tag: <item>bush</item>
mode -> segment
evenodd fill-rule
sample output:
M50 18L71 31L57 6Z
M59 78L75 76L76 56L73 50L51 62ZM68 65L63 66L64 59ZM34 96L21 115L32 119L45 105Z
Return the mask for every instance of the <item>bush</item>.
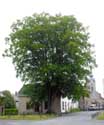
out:
M18 110L15 108L11 108L9 109L5 109L5 115L17 115L18 114Z
M70 112L79 112L81 110L78 108L73 108L68 111Z

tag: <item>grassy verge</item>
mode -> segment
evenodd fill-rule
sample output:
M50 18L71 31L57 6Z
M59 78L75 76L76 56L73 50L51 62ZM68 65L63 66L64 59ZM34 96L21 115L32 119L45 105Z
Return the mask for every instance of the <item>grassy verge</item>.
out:
M97 118L99 120L104 120L104 112L100 114L99 114Z
M52 114L51 115L49 114L45 115L47 114L43 115L44 114L40 115L10 115L6 116L8 115L4 116L0 116L0 119L7 120L44 120L56 117L56 115Z

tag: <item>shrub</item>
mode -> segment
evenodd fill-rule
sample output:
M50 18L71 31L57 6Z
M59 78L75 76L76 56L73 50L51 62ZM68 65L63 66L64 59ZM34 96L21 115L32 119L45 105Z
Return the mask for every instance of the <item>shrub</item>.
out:
M70 112L79 112L81 110L78 108L73 108L68 111Z
M11 108L9 109L5 109L5 115L17 115L18 114L18 110L15 108Z

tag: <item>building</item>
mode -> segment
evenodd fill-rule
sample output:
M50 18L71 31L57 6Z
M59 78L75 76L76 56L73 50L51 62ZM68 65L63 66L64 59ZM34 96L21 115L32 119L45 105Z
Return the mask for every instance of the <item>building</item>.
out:
M103 98L104 96L104 77L102 82L103 90Z
M34 113L40 113L38 112L46 113L47 111L47 102L43 102L41 105L41 107L39 104L35 104L34 107L29 106L30 100L30 98L26 95L16 93L15 96L16 106L19 112L19 114L26 114L24 113L28 114L31 113L29 114ZM55 112L58 113L59 113L60 110L62 114L63 113L64 113L69 111L70 109L77 108L79 107L79 103L71 100L70 98L70 101L67 97L63 98L61 96L61 99L57 100L59 99L54 100L56 101L54 102L52 107ZM60 106L58 105L59 103L58 101L60 100ZM60 108L62 109L59 109Z
M76 102L71 99L66 98L68 97L62 98L61 96L61 111L62 113L70 111L72 109L79 108L79 104L77 100Z
M30 114L42 112L45 113L47 110L47 106L46 102L43 102L41 106L38 104L36 104L32 107L30 103L30 97L27 95L20 94L16 93L15 96L16 107L17 107L19 114Z
M90 81L88 81L86 86L88 91L89 91L89 97L82 97L80 100L80 104L79 104L81 109L84 110L86 110L95 109L93 108L98 109L102 109L104 104L104 100L101 96L101 94L96 91L95 79L94 79L92 75L89 80Z

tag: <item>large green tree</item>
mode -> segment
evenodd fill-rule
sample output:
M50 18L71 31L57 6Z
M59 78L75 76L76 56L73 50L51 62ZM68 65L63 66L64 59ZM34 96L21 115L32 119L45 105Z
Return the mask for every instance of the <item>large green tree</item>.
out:
M19 20L11 26L12 30L8 38L6 38L7 43L9 47L5 50L5 56L8 56L12 58L15 68L17 72L17 76L20 76L23 81L25 82L37 84L41 85L40 89L42 88L46 88L46 92L48 96L48 111L52 111L53 110L52 106L55 98L56 97L60 98L60 96L67 96L70 98L78 99L79 97L83 95L85 89L84 87L86 83L86 78L91 74L92 70L95 65L95 60L93 54L91 50L92 45L88 42L89 37L89 33L87 32L87 28L86 28L79 22L77 20L74 16L64 16L60 15L52 16L48 14L44 13L40 13L42 14L34 14L34 15L30 17L26 17L22 20Z

